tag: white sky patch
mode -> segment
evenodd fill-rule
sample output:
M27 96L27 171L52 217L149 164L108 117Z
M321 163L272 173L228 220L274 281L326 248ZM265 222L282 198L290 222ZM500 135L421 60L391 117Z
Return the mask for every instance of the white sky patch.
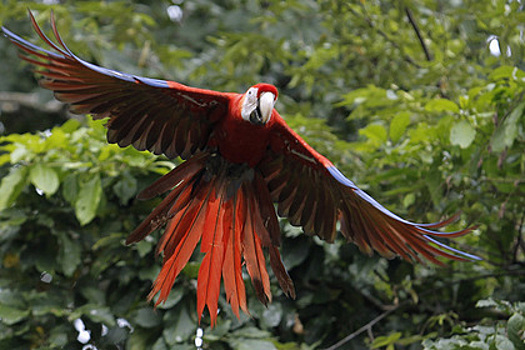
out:
M489 48L491 55L496 56L494 57L499 57L502 53L500 49L500 43L499 39L496 35L492 35L488 37L487 41L489 44ZM512 53L511 46L507 45L505 50L505 54L507 57L511 57Z
M118 327L123 328L129 328L131 334L134 330L134 329L131 325L126 319L122 318L117 318L117 323Z
M489 42L489 48L490 52L493 56L498 57L502 54L501 53L499 46L499 41L497 37L493 35L486 40Z
M86 344L90 339L90 331L85 329L85 326L83 322L79 317L78 319L74 320L74 326L75 328L79 333L76 340L83 344Z
M102 325L101 335L103 336L107 335L109 330L107 326L103 324Z
M98 350L98 348L93 345L89 344L85 345L82 348L82 350Z
M52 279L53 279L52 275L46 272L42 272L41 277L40 275L40 280L45 283L51 283Z
M169 17L172 22L181 22L183 17L183 11L181 7L177 5L172 5L167 8L167 13Z
M203 338L202 338L204 333L202 328L199 327L198 329L197 327L195 341L195 345L198 350L203 348L201 348L203 344Z

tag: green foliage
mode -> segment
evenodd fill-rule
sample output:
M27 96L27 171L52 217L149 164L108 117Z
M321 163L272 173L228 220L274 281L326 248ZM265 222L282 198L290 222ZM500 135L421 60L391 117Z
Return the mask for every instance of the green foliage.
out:
M491 308L495 311L507 316L504 322L499 322L495 324L486 325L482 324L467 328L459 327L453 332L458 334L449 339L444 338L436 341L427 340L423 342L424 350L460 350L464 349L475 350L502 349L503 350L520 350L525 349L525 303L521 302L512 304L505 301L498 301L491 299L477 301L476 307L483 308Z
M162 157L106 144L103 122L70 120L55 126L65 113L40 110L52 97L37 86L9 43L0 39L0 90L37 94L38 103L0 100L1 122L7 131L0 141L0 349L75 349L84 346L77 338L82 331L90 331L88 344L98 348L161 349L194 349L198 340L208 349L309 349L328 347L347 336L340 349L522 349L525 329L524 312L525 269L524 241L525 227L525 78L522 4L517 1L435 1L419 0L398 2L362 1L203 1L193 2L65 1L60 5L11 1L0 3L0 21L14 31L34 40L25 9L35 10L39 23L44 23L54 8L59 28L70 48L83 58L114 69L219 90L241 91L260 81L276 84L280 91L278 109L292 127L355 182L394 212L411 220L429 222L461 211L461 218L451 229L480 225L472 234L455 240L456 246L484 257L483 263L448 262L445 269L362 255L355 246L338 240L332 246L306 236L283 220L282 257L297 287L297 300L288 300L272 282L274 301L265 309L247 287L251 315L237 320L221 296L218 326L211 331L204 318L200 335L195 312L195 287L200 258L197 253L179 277L167 302L154 310L145 298L160 267L154 251L159 233L131 247L124 246L125 238L160 200L134 201L135 194L175 165ZM169 20L167 7L178 6L184 12L181 22ZM497 38L501 55L490 54L489 45ZM423 36L424 48L416 34Z

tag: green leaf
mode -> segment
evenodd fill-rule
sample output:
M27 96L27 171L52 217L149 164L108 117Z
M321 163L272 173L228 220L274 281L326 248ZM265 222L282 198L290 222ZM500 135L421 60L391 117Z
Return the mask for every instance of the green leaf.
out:
M10 204L14 202L20 193L25 184L27 173L27 167L14 167L16 168L11 168L9 174L3 178L0 187L0 211L6 209Z
M156 307L159 309L170 309L181 301L184 295L184 288L181 287L177 285L175 285L169 294L167 300ZM155 303L157 302L159 297L160 297L160 294L157 294L154 299Z
M15 150L11 152L10 156L10 160L11 164L15 164L22 160L29 161L34 155L23 145L16 145L18 146Z
M122 177L113 187L115 194L119 197L121 205L126 205L132 197L134 197L137 191L137 180L128 173L124 173Z
M79 265L81 261L81 245L77 242L73 242L68 235L64 232L59 232L58 236L60 243L60 249L58 257L58 262L62 268L62 270L66 276L72 276L76 269Z
M475 139L476 131L468 122L464 121L460 121L453 125L450 131L450 141L452 145L457 145L464 149L470 146Z
M447 112L458 113L459 111L459 106L455 103L454 102L447 99L434 99L430 101L425 105L425 110L429 111L430 112Z
M487 299L484 299L477 301L476 306L477 308L492 307L496 307L499 305L496 301L491 298Z
M497 334L495 335L495 339L494 346L495 344L495 349L500 350L515 350L515 348L512 342L506 337L502 335Z
M7 154L1 154L0 157L0 166L1 166L9 162L10 162L11 156L10 158L10 154L6 153Z
M32 184L37 188L43 191L47 196L51 196L58 190L59 184L59 179L57 174L55 170L41 163L38 163L31 167L29 177Z
M6 305L0 304L0 322L10 326L15 324L25 319L29 314L29 310L22 310L11 307Z
M96 214L97 209L101 199L102 191L100 176L96 175L87 182L81 184L79 193L75 205L75 213L77 218L82 225L86 225L93 220Z
M234 349L239 350L278 350L276 346L271 341L265 340L252 339L238 338L231 338L228 342Z
M367 137L374 145L379 146L387 141L387 133L385 127L379 124L370 124L364 128L359 130L359 134Z
M175 315L176 319L170 322L170 326L164 329L163 334L164 339L166 340L167 344L173 347L175 344L180 343L184 341L188 338L195 333L196 327L196 322L189 315L186 307L180 307L177 315ZM167 317L173 317L173 314Z
M406 208L410 207L411 205L415 203L415 194L413 193L409 193L404 197L403 202L403 206Z
M372 348L377 348L390 345L391 344L395 344L397 340L398 340L402 337L402 333L400 332L394 332L387 336L381 336L376 338L372 344Z
M145 307L138 310L134 318L136 324L142 327L147 328L151 328L155 327L160 324L161 320L160 312L149 307Z
M513 66L504 65L493 70L489 77L490 79L495 80L505 79L509 79L513 80L517 78L524 78L525 76L525 72L521 70L517 67Z
M525 350L525 317L518 313L514 313L509 319L507 325L507 330L508 336L510 340L513 344L516 350Z
M511 148L518 134L518 122L521 116L523 115L525 107L525 102L522 102L517 106L496 130L492 138L491 142L492 150L498 153L503 151L506 147Z
M400 112L393 118L390 124L390 128L389 133L391 139L395 144L399 140L404 133L406 129L410 123L410 113L406 112Z
M62 194L64 198L68 202L73 205L76 201L78 193L78 187L77 178L76 174L72 173L71 173L67 175L63 181L62 188Z
M85 304L80 307L75 309L68 317L69 320L72 321L83 316L86 316L94 322L98 323L102 323L110 327L116 325L115 319L109 308L110 307L91 304Z

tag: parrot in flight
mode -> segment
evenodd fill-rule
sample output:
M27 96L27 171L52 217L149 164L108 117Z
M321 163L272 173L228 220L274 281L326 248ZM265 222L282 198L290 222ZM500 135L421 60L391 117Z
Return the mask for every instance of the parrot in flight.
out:
M266 266L266 256L281 288L289 297L295 298L294 285L282 262L279 250L281 239L277 215L287 218L292 225L301 226L307 235L316 235L328 242L333 242L337 234L336 224L340 223L339 230L346 240L355 243L366 255L375 251L387 258L398 256L410 261L421 262L425 259L439 265L443 264L437 257L459 260L480 260L476 256L457 250L439 241L436 237L456 237L468 233L473 227L453 232L436 231L455 220L457 215L446 220L428 224L412 223L389 211L348 179L326 158L317 152L289 127L274 108L279 93L273 85L262 83L252 86L244 93L226 93L191 87L172 81L154 79L123 73L86 62L70 51L58 33L53 14L50 21L56 43L45 35L30 12L30 17L35 31L50 48L36 46L2 26L3 34L24 52L23 59L38 68L40 86L52 90L58 100L70 105L71 112L78 114L91 114L95 120L107 118L107 140L122 147L130 146L172 159L180 156L185 161L141 192L137 199L148 199L169 192L162 201L127 238L126 244L138 242L157 229L166 226L155 252L163 257L163 266L153 285L149 299L160 293L156 305L166 300L177 276L187 263L200 242L200 250L204 255L198 274L197 293L197 309L199 322L207 306L212 328L216 323L222 278L226 300L238 318L240 309L249 315L242 269L244 264L257 297L265 305L271 301L270 282Z

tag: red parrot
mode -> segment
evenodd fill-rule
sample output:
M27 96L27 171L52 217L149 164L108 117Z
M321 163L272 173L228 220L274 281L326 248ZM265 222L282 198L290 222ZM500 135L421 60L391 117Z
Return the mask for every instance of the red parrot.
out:
M316 235L329 242L333 242L337 234L336 225L340 221L340 232L348 241L353 242L365 253L372 254L373 250L390 259L397 255L407 260L421 262L423 258L442 265L437 256L458 260L479 260L476 256L459 251L438 241L434 237L457 237L465 234L474 228L451 232L442 232L433 230L450 224L456 217L430 224L420 224L407 221L389 211L348 179L327 159L317 152L289 127L274 108L278 95L277 88L268 84L255 84L243 94L219 92L185 86L177 82L140 77L96 66L77 57L66 47L58 32L52 15L51 26L57 43L52 42L42 31L30 13L31 20L35 30L52 51L33 45L2 26L4 35L26 53L22 58L37 67L41 85L53 91L57 99L69 105L73 113L92 115L94 119L108 118L107 140L122 147L131 146L173 159L179 156L186 161L138 194L138 199L148 199L169 192L163 200L126 240L127 245L140 241L159 227L166 226L155 253L163 255L163 266L154 283L149 299L160 293L156 305L166 300L175 280L200 242L200 251L205 254L198 273L197 304L199 322L205 308L209 310L212 327L216 322L219 296L222 277L226 298L238 318L240 309L248 313L242 269L244 263L259 300L266 305L271 299L269 276L266 267L265 254L269 255L270 265L283 291L290 297L295 297L294 285L283 264L279 253L280 229L274 206L276 202L279 216L288 218L292 225L301 226L307 235Z

